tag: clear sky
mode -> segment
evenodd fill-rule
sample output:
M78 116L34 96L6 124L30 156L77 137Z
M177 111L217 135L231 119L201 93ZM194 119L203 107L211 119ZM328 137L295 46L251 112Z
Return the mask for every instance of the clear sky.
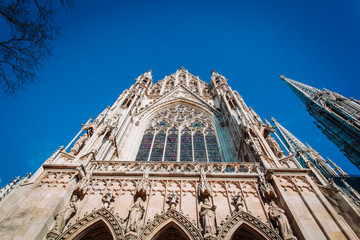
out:
M356 0L340 1L336 0L298 1L285 0L203 1L115 1L75 0L75 7L58 15L56 20L63 30L63 37L54 42L53 58L44 63L39 73L39 80L30 85L15 98L0 96L1 117L0 122L1 137L0 142L1 160L0 177L2 186L18 175L23 176L28 172L35 172L48 157L61 145L67 145L90 116L96 116L108 105L112 105L122 91L131 86L140 74L152 68L154 81L160 80L183 66L209 84L212 68L229 79L229 85L241 94L248 106L252 106L262 119L273 117L303 142L307 142L324 157L329 157L351 174L360 174L344 155L313 124L314 119L309 115L299 100L278 76L280 74L318 88L326 88L348 97L360 98L360 2Z

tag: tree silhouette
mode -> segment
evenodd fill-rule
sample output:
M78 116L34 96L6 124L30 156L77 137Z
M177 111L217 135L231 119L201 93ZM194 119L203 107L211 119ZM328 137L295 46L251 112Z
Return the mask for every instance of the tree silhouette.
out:
M54 17L56 12L62 7L66 8L72 5L71 0L55 1L57 0L0 0L0 15L9 28L1 31L8 30L8 39L0 39L0 87L5 94L14 95L27 83L34 81L37 77L37 73L43 61L51 55L51 44L54 39L59 36L60 28L54 24Z

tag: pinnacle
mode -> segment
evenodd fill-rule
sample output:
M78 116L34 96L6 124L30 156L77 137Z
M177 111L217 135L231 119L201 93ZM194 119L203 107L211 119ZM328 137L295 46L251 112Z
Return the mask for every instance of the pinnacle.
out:
M283 80L298 97L306 104L310 101L313 102L321 92L322 91L316 88L296 81L285 77L284 75L280 75L281 80Z

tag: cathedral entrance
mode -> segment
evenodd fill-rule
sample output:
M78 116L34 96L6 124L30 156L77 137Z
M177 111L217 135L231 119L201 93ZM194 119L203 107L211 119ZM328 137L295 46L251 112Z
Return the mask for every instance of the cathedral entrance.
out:
M235 232L231 238L231 240L266 240L266 238L265 238L255 230L249 226L245 224L242 224Z
M163 228L153 239L156 240L190 240L188 236L177 226L174 224L169 224Z
M77 236L73 239L76 240L113 240L112 234L106 225L103 221L98 221L83 231Z

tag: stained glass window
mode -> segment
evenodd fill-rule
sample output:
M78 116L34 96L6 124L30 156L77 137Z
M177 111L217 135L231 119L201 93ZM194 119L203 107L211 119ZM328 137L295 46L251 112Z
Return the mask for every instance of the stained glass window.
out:
M192 160L192 145L191 134L187 132L186 132L181 135L181 146L180 151L181 149L180 157L180 161L189 162L193 161Z
M158 132L155 138L152 149L151 154L150 161L162 161L163 154L164 150L165 140L166 135L163 131L159 131L161 132Z
M204 137L202 133L198 131L193 135L194 153L194 161L199 162L206 162L207 160L205 145L204 141Z
M212 162L219 162L221 161L220 154L216 138L216 136L211 133L207 135L206 136L206 142L208 151L209 161Z
M190 161L205 162L209 161L216 162L221 161L219 146L216 139L216 135L214 127L209 123L209 118L205 113L187 105L181 105L177 107L172 106L160 111L154 116L152 126L145 132L136 157L136 161L177 161L178 159L183 162L192 162ZM177 155L179 151L180 156ZM157 131L156 135L153 134Z
M152 143L153 137L153 133L149 132L148 132L144 134L142 141L140 145L138 153L136 159L136 161L147 161L150 151Z
M178 134L174 132L170 132L167 137L166 143L166 147L164 161L176 161L177 159L177 150L178 138Z
M198 121L193 122L190 126L191 127L205 127L204 124Z

